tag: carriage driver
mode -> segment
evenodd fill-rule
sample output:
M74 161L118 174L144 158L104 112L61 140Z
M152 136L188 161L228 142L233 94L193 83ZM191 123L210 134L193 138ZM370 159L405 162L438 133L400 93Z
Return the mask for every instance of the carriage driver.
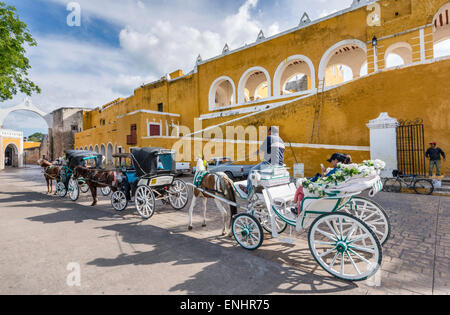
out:
M259 149L255 154L264 153L264 157L262 162L251 169L249 173L250 175L253 171L257 171L272 166L284 166L284 159L285 145L283 141L279 135L279 127L271 126L268 132L268 136ZM240 185L241 189L248 194L250 192L252 185L249 178L247 182L247 187Z

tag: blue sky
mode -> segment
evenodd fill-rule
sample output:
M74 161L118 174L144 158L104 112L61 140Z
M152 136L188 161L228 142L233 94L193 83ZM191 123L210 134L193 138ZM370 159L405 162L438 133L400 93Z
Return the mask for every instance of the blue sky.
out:
M261 28L268 37L296 26L305 10L313 20L350 6L353 0L159 0L78 0L81 10L81 27L69 27L65 21L70 12L66 10L68 0L2 0L17 8L19 17L26 23L39 46L28 49L27 53L32 66L30 76L42 89L42 93L31 97L33 103L44 111L49 112L60 107L80 107L95 108L116 98L131 96L135 87L154 80L177 69L181 69L186 73L192 70L197 56L201 54L204 59L219 55L227 42L232 50L255 40ZM21 112L9 115L5 128L23 130L26 134L46 130L45 122L35 115ZM17 95L14 100L0 103L0 107L9 107L21 102L25 96Z

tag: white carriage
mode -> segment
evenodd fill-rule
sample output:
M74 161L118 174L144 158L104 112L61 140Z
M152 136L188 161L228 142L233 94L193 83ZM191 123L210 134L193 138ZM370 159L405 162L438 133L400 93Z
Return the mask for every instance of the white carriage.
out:
M289 173L285 167L274 167L252 173L250 177L252 184L252 190L248 196L239 188L247 182L234 183L235 190L241 198L247 200L248 204L246 213L239 214L234 219L232 226L233 235L238 243L247 250L256 250L262 245L264 238L263 229L272 234L275 239L289 227L298 231L309 229L308 237L309 247L313 256L322 268L334 276L345 280L358 281L364 280L374 275L380 267L382 259L382 246L390 236L390 223L385 211L382 207L369 199L358 197L364 190L371 189L371 196L382 190L382 184L378 175L348 181L331 189L324 189L327 195L319 197L308 196L304 198L297 213L293 213L295 193L298 188L291 182ZM281 240L287 242L293 242L291 238Z

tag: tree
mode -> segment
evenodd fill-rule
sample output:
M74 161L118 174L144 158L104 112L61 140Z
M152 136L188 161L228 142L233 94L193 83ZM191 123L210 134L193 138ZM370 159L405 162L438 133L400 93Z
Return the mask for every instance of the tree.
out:
M32 37L25 23L21 21L16 13L16 8L12 6L8 6L3 2L0 1L0 101L4 101L10 99L19 92L23 93L29 96L34 92L39 93L41 92L40 88L27 78L29 69L31 69L29 61L25 56L26 51L25 46L27 45L31 47L38 45Z
M44 134L40 133L41 132L37 132L33 134L28 137L28 141L35 142L42 142L44 137Z

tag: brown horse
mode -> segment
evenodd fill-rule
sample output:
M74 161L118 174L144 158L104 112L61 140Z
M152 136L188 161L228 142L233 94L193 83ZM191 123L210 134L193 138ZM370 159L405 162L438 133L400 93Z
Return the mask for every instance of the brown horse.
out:
M97 188L110 187L114 193L117 189L117 172L113 171L93 169L80 166L77 166L74 171L74 176L76 179L83 178L86 182L90 189L93 200L92 206L96 206L98 202L97 193Z
M210 174L212 173L208 173L203 176L200 183L195 183L202 189L213 195L220 197L233 203L236 203L236 199L232 181L226 174L222 173ZM230 214L225 208L219 200L207 194L202 193L199 189L194 188L194 196L189 211L189 222L188 229L192 231L192 220L193 212L197 199L201 198L203 202L203 228L206 224L207 199L214 199L217 207L222 212L223 224L222 236L226 234L230 237L232 234L231 227L234 215L237 215L237 207L233 205L229 204ZM203 161L199 160L197 167L197 172L195 178L197 178L201 173L206 171ZM228 233L226 232L228 227Z
M53 181L57 181L60 180L60 173L62 169L61 167L55 166L50 162L45 159L41 159L37 161L39 162L38 163L44 170L44 176L47 183L47 186L48 190L47 194L51 194L53 191Z

